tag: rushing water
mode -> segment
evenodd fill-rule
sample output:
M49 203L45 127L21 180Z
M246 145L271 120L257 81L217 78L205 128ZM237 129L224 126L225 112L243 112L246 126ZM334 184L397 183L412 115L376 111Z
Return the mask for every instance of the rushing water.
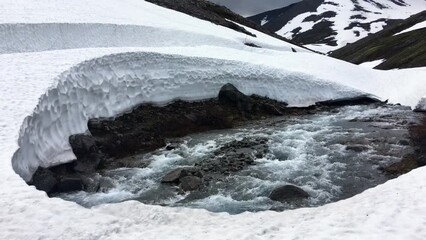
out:
M258 121L236 129L207 132L193 135L180 139L181 143L176 149L170 150L163 149L141 156L148 163L146 168L125 168L108 171L103 174L111 180L113 188L107 191L95 193L79 192L59 195L64 199L74 201L84 206L89 207L104 203L118 202L128 200L137 200L149 204L202 208L216 212L240 213L245 211L278 210L316 206L350 197L386 181L390 178L383 173L378 168L400 160L404 155L411 152L412 148L408 145L409 137L407 127L416 121L417 115L406 108L397 106L389 107L355 106L342 108L335 112L302 116L282 117ZM220 181L209 185L203 192L183 193L177 191L177 187L160 183L161 178L170 171L182 166L192 166L196 163L205 159L222 146L231 141L258 137L267 138L270 152L263 157L256 159L255 164ZM273 189L285 184L297 185L309 193L311 197L296 204L279 203L271 200L267 197ZM347 148L347 146L355 146L360 150L356 151Z

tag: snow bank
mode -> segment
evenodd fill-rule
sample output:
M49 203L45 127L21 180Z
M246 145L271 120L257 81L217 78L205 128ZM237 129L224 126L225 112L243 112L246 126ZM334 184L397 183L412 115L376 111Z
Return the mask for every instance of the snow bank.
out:
M291 105L309 105L318 101L359 95L363 93L335 83L327 82L306 74L292 72L239 62L224 60L178 56L150 53L126 53L99 58L81 63L58 77L58 85L42 96L34 113L25 120L20 135L19 144L20 148L13 157L13 168L28 182L32 175L39 166L48 167L71 161L76 159L68 143L68 137L73 134L86 132L88 119L96 117L110 117L120 113L140 103L147 102L165 103L178 98L188 100L206 99L216 96L221 86L227 83L233 83L243 92L247 94L256 94L287 102Z

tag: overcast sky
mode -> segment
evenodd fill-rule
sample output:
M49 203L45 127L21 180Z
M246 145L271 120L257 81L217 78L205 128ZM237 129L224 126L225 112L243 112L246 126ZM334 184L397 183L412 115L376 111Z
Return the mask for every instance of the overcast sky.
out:
M266 11L279 8L284 7L292 3L300 1L301 0L210 0L210 1L218 4L223 5L236 12L244 16L249 16Z

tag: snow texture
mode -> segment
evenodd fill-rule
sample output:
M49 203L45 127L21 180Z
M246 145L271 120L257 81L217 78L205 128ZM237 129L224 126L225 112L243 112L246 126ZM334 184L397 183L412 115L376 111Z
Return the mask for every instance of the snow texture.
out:
M1 36L10 37L7 46L3 41L0 57L0 154L0 239L284 239L426 239L426 209L423 204L426 193L426 175L423 167L352 198L321 207L282 212L243 213L238 215L216 214L201 210L152 206L133 201L104 205L88 209L62 199L48 198L45 193L29 186L13 171L11 161L13 153L20 147L13 164L21 175L28 179L29 173L38 165L48 166L71 157L68 145L64 141L69 133L85 132L84 120L92 116L110 116L139 102L151 100L163 103L177 97L195 99L212 96L221 83L231 81L247 93L261 93L277 99L289 100L292 104L305 103L326 97L346 96L359 92L371 93L385 99L414 107L426 93L425 68L390 71L380 71L364 68L320 55L311 53L254 31L258 38L253 38L231 30L138 0L104 1L77 0L71 1L46 0L0 0ZM72 30L81 38L78 27L85 34L97 31L92 24L104 24L103 33L108 33L111 28L121 28L110 45L102 36L90 36L79 43L77 37L68 36L61 46L58 29ZM156 44L132 39L130 29L135 30L137 35L150 34L148 26L160 34ZM254 40L265 48L260 49L243 46L245 39ZM24 41L24 34L19 32L19 26L26 30L33 41ZM55 161L47 162L33 157L56 156ZM186 33L178 35L183 39L169 38L178 30ZM182 92L197 87L201 92ZM52 42L43 36L52 33ZM106 95L104 105L99 100ZM203 43L199 35L207 37ZM299 51L293 54L291 46ZM182 43L171 48L176 42Z
M223 84L232 83L245 94L255 94L287 102L291 105L311 105L318 101L361 95L363 93L337 84L319 80L306 74L290 72L244 63L213 59L184 57L145 53L129 53L118 55L113 55L85 62L58 76L58 86L49 90L41 99L33 115L27 118L24 122L19 141L20 149L13 158L13 168L28 182L38 166L47 167L71 161L75 158L67 138L72 134L83 133L87 130L87 123L90 118L114 116L144 102L166 103L178 98L186 100L195 100L215 97Z
M314 48L325 53L343 47L348 43L352 43L369 35L377 32L383 29L386 25L386 19L405 19L414 14L422 11L426 9L426 0L379 0L374 1L368 0L326 0L313 12L306 12L295 17L280 29L276 33L287 38L291 39L295 36L295 32L298 34L311 30L315 25L325 20L333 24L332 29L336 35L328 37L335 40L338 45L334 46L328 45L328 48ZM336 16L323 18L315 21L305 21L305 18L314 15L318 16L326 12L335 12ZM300 31L294 31L294 30L300 27ZM352 23L354 26L350 27Z

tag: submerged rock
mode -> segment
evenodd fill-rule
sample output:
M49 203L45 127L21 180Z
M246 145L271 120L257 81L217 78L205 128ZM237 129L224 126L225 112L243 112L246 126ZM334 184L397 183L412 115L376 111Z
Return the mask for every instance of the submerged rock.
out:
M347 150L360 153L361 152L367 151L369 148L367 146L359 145L348 145L350 146L346 146L346 150Z
M296 186L292 185L285 185L275 189L270 193L269 198L274 201L285 202L293 201L303 199L310 197L310 195L302 189Z

